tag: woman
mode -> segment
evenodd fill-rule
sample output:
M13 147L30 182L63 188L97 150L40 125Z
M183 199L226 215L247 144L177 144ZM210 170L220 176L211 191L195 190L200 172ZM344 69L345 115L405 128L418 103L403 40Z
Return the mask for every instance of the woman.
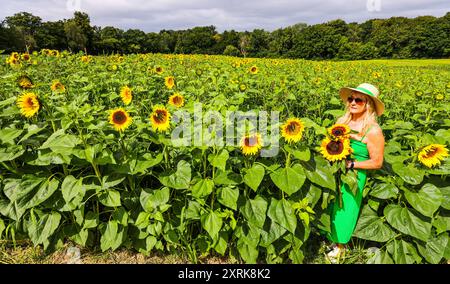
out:
M384 145L384 137L381 129L376 120L384 111L384 105L378 97L379 93L378 89L370 84L364 83L355 88L341 88L339 95L346 105L346 111L345 115L337 120L337 124L347 124L353 133L350 134L350 143L355 160L345 162L347 169L357 169L358 191L355 197L348 185L344 183L341 188L342 194L342 209L339 205L339 202L334 202L332 206L331 221L331 234L328 234L328 238L335 243L333 250L327 255L333 263L345 252L345 244L349 242L355 228L360 210L363 191L366 180L366 170L372 170L381 168L383 163Z

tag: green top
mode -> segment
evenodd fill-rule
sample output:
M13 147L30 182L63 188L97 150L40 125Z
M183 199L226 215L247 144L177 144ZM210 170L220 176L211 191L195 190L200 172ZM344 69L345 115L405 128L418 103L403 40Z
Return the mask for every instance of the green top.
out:
M369 153L367 148L367 144L363 143L362 141L368 132L369 132L373 125L368 128L368 129L359 141L354 139L350 138L350 145L353 150L353 154L357 162L358 161L364 161L369 159Z

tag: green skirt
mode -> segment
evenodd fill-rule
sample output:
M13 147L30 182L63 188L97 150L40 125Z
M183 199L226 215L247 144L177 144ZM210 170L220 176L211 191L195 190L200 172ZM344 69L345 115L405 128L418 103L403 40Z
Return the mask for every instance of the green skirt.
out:
M339 207L339 202L337 199L331 206L331 234L328 234L328 239L335 243L345 244L349 242L355 228L359 216L363 193L364 188L367 176L366 170L357 170L357 176L358 190L356 196L355 196L347 184L343 183L341 187L342 195L342 208Z

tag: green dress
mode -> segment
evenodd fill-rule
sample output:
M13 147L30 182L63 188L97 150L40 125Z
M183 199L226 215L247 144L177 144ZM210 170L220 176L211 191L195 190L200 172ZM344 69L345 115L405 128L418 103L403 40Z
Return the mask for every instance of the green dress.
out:
M355 197L348 185L343 182L341 187L342 195L342 208L339 207L339 202L336 200L331 206L331 234L326 235L329 240L335 243L345 244L349 242L355 228L359 215L363 192L367 176L366 170L362 169L357 169L357 175L358 191ZM350 139L350 145L353 150L353 154L356 161L364 161L369 159L369 155L367 145L362 142L366 134L360 140ZM369 128L366 133L371 129Z

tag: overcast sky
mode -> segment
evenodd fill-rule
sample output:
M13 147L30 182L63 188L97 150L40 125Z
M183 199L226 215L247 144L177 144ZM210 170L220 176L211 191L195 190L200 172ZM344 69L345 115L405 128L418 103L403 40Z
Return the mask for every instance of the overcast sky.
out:
M415 17L425 15L440 17L450 11L449 0L319 0L208 0L106 0L102 1L90 0L18 0L10 1L0 0L0 20L19 12L26 11L42 18L43 21L53 21L71 18L75 10L86 12L90 16L91 24L103 27L112 26L126 30L132 28L140 29L146 32L158 32L163 29L181 30L199 26L214 25L220 33L225 30L250 31L256 28L260 28L270 31L295 24L301 22L311 24L322 23L339 18L348 22L356 22L360 23L372 18L387 18L395 16Z

